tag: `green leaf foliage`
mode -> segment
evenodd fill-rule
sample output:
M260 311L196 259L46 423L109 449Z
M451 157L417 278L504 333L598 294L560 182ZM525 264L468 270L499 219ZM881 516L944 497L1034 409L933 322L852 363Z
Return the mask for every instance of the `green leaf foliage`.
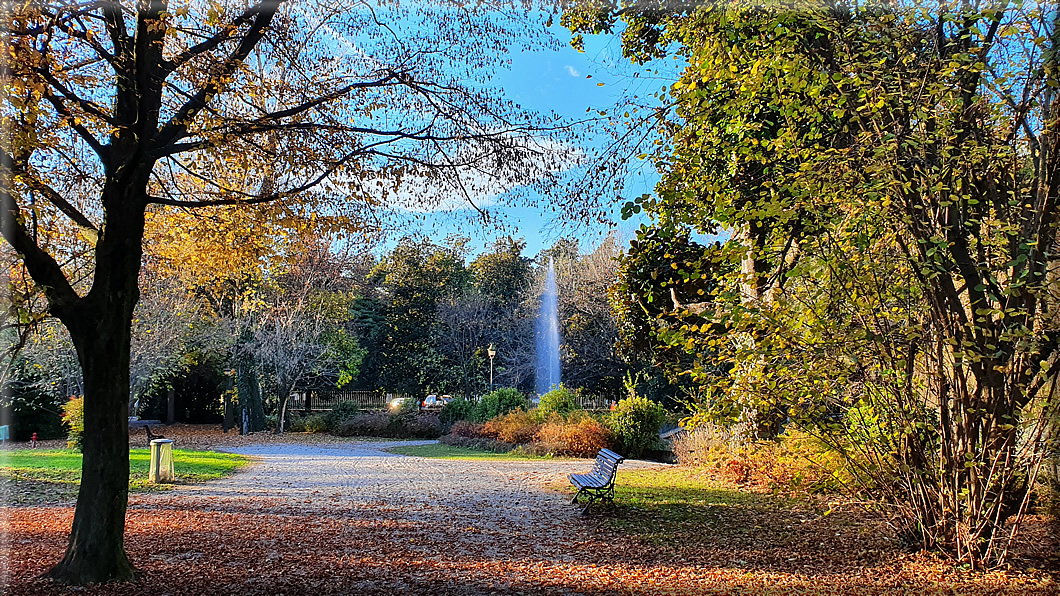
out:
M732 235L718 251L709 298L689 305L670 295L674 313L653 313L649 307L687 266L677 250L631 252L629 302L643 301L649 349L674 356L678 372L698 385L699 411L688 423L706 420L753 425L759 437L774 437L785 424L797 424L823 436L858 469L865 488L896 507L909 538L928 548L944 549L974 567L1000 562L1009 548L999 529L1025 503L1030 487L1026 477L1055 446L1058 429L1054 363L1060 344L1057 235L1060 164L1051 150L1060 140L1056 9L1027 4L961 5L810 3L794 8L747 2L674 6L603 2L571 9L567 22L576 34L608 31L623 19L625 54L638 62L671 52L687 64L678 81L662 90L658 121L667 138L655 160L663 174L655 194L626 206L625 214L640 206L654 221L642 237L666 239L685 229L706 233L727 229ZM639 272L639 259L659 252L663 257Z
M521 392L514 388L502 388L487 394L482 397L475 407L473 419L479 422L484 422L518 409L526 409L529 404Z
M67 444L68 448L81 451L84 431L84 397L71 397L62 407L62 421L68 427Z
M553 414L557 414L564 417L573 412L582 409L578 402L577 395L572 391L561 384L558 388L548 392L541 396L537 408L539 416L543 419L546 419Z
M474 416L476 405L475 403L462 397L458 397L451 400L443 406L439 416L443 424L450 424L462 420L471 420Z
M359 405L353 401L344 401L336 404L325 416L326 426L328 430L333 430L337 428L339 424L357 415L360 411Z
M633 396L619 401L609 415L608 422L610 429L620 444L624 456L631 457L639 457L647 450L654 448L659 440L659 430L666 417L666 413L662 406L644 397Z

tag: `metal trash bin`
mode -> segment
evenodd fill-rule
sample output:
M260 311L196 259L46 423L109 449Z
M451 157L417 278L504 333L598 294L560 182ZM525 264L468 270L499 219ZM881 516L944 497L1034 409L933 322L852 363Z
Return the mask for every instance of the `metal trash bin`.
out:
M155 439L150 442L151 451L150 457L149 482L155 483L172 482L175 480L175 471L173 455L173 440L169 439Z

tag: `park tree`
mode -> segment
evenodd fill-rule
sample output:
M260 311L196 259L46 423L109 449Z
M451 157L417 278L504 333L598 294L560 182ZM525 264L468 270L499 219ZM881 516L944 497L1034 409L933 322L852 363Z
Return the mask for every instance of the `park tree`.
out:
M561 238L539 253L535 259L534 278L518 306L512 309L497 327L499 333L496 340L499 361L504 369L497 378L507 386L518 387L534 381L536 368L536 347L535 321L539 315L549 259L553 261L556 273L563 381L567 386L584 387L598 394L612 394L618 389L625 365L616 350L616 326L608 300L609 287L614 283L617 266L615 259L618 254L617 241L612 237L606 237L591 253L581 254L577 242L570 238Z
M668 141L655 157L664 175L656 194L626 205L629 211L645 209L668 234L685 226L709 233L723 227L733 234L723 251L729 271L707 298L673 312L669 324L657 326L657 341L687 352L693 363L684 373L717 390L711 397L742 405L772 404L793 420L830 441L897 512L900 529L924 547L944 549L974 568L1003 562L1044 456L1054 449L1057 414L1057 221L1058 171L1057 52L1060 34L1055 7L1014 2L865 5L825 3L788 8L735 3L717 5L603 2L569 11L564 21L578 32L605 32L624 19L624 50L636 61L676 51L688 66L667 90L656 120ZM690 275L710 273L695 266Z
M68 329L84 377L85 417L83 473L68 548L49 576L59 581L79 584L132 577L135 570L125 554L123 537L128 485L128 408L131 325L138 298L147 213L261 205L293 218L324 219L333 230L359 228L378 219L387 206L416 203L421 195L408 187L429 185L474 170L479 183L511 186L532 180L548 183L540 156L523 159L540 146L527 119L481 89L489 71L526 21L486 7L427 5L401 11L327 2L228 2L208 0L175 6L164 0L77 2L65 0L32 0L3 5L5 91L1 100L0 195L4 237L47 299L49 311ZM82 287L69 265L71 254L86 254L92 271Z
M528 338L532 342L533 329L523 312L523 306L534 285L534 272L531 258L522 255L526 245L525 240L508 237L497 240L490 251L482 253L469 263L468 268L473 277L474 290L473 301L463 306L482 309L483 324L470 321L472 314L461 307L459 316L468 322L469 331L481 326L481 331L467 335L467 347L474 355L474 359L467 361L473 371L482 374L487 384L489 377L488 345L493 345L497 355L494 362L493 375L495 386L517 387L524 379L532 377L532 372L526 370L528 362L522 361L520 349Z
M343 387L357 376L364 352L358 345L352 325L354 296L349 291L350 281L343 276L340 258L332 254L329 246L317 239L305 238L291 247L288 266L263 291L260 298L261 312L254 320L252 339L246 347L269 381L270 391L275 397L278 417L277 432L283 433L288 398L293 391L310 383Z
M151 269L183 286L179 290L211 320L215 347L230 353L236 391L225 394L225 400L236 400L226 405L226 429L235 426L242 432L257 432L265 429L266 421L260 379L262 366L255 336L270 304L275 304L279 292L273 280L282 275L305 246L298 238L314 238L314 221L291 218L282 210L275 210L266 205L226 205L207 210L165 210L157 206L145 213L144 262ZM200 183L189 187L203 193L205 184Z
M610 299L618 328L620 351L628 361L646 360L654 365L681 370L684 350L674 350L657 340L657 328L671 313L684 312L683 307L704 302L714 295L718 279L725 273L724 260L719 257L720 245L707 246L695 241L687 229L670 229L645 225L640 228L626 251L618 257L617 281L610 291Z
M522 254L526 247L526 241L509 237L498 239L494 244L491 251L481 254L469 263L468 268L473 276L474 283L478 291L500 308L505 308L518 303L532 284L533 278L531 260Z
M704 379L692 384L683 373L692 368L704 371L712 370L717 375L725 375L728 367L694 362L695 355L681 346L661 341L660 336L665 329L686 326L698 330L710 321L702 315L703 303L714 297L720 281L733 271L719 242L704 244L693 239L688 229L673 229L643 225L618 260L617 279L610 289L609 296L618 336L618 352L631 370L629 380L634 386L634 392L677 409L683 409L685 402L705 403L701 392L712 384Z
M185 368L185 357L194 350L210 344L213 338L198 306L175 279L150 278L145 272L140 299L134 311L131 334L129 411L131 415L140 415L144 396L159 383Z
M616 321L608 299L609 291L617 276L619 248L615 236L608 236L589 253L581 254L557 269L557 289L563 351L563 381L568 386L584 388L594 394L608 396L612 399L620 399L621 379L627 369L625 360L619 356Z
M385 389L413 394L436 389L431 383L444 383L450 374L445 368L445 356L438 345L439 305L445 302L457 301L471 289L471 275L464 263L465 255L464 238L451 238L439 245L429 240L406 237L388 254L384 256L372 272L371 277L384 314L384 324L375 349L367 356L379 372L378 381Z
M439 349L445 357L454 382L466 400L485 393L484 389L488 386L488 356L486 351L499 321L492 301L474 288L460 295L441 300L437 305L438 320L435 335ZM439 390L451 391L442 387L434 387Z

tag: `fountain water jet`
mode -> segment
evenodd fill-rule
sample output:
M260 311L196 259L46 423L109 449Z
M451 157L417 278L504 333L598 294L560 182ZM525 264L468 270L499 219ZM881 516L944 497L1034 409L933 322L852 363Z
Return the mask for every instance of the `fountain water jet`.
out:
M547 271L545 287L541 300L541 305L536 324L536 331L535 335L537 368L536 373L536 387L538 395L543 395L561 383L559 351L560 340L558 316L558 302L555 270L552 258L550 256Z

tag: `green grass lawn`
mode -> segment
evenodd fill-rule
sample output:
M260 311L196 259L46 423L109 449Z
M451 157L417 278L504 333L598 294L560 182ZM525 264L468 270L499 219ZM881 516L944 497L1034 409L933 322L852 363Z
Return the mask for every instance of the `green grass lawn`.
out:
M17 504L32 504L74 498L80 482L82 462L82 453L71 450L24 449L0 452L0 480L12 484L10 493ZM207 451L191 451L174 449L174 462L178 483L192 483L219 478L229 475L249 461L245 456ZM135 490L150 490L164 486L148 483L150 452L148 448L130 449L130 489Z
M619 511L607 520L614 528L657 544L672 541L678 536L687 543L693 543L705 534L737 541L760 525L762 516L771 516L779 509L789 509L795 502L779 496L747 492L721 486L707 474L693 468L675 466L671 468L643 470L624 470L620 467L616 480L615 501Z
M403 455L430 458L461 460L496 460L517 461L553 459L550 457L529 455L521 452L505 453L498 453L475 450L469 448L453 446L438 443L434 444L413 446L400 446L387 449L388 452Z

